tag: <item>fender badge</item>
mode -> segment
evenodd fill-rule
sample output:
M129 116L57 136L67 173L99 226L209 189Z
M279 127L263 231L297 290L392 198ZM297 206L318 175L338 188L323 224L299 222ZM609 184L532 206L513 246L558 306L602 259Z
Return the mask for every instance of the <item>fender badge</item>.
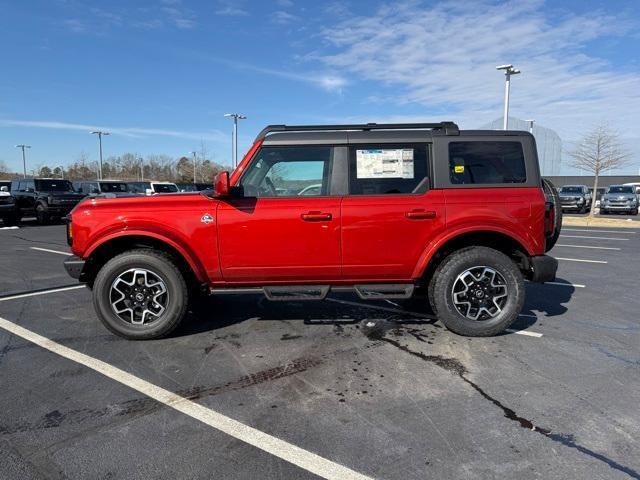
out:
M201 222L205 224L208 224L214 221L213 217L210 214L206 213L201 218Z

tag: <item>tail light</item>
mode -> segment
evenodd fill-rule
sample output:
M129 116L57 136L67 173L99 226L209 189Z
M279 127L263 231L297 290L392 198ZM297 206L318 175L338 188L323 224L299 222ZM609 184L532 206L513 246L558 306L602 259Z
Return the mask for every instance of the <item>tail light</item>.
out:
M552 202L546 202L545 217L545 235L549 236L553 234L555 229L555 204Z
M64 220L66 224L66 236L67 242L69 246L72 246L73 242L73 226L72 222L71 213L64 218Z

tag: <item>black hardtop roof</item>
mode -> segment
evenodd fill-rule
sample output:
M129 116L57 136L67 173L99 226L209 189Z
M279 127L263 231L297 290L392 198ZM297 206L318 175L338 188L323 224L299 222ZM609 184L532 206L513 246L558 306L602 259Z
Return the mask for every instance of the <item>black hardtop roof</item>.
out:
M434 123L374 124L376 123L335 125L300 125L296 126L280 125L271 125L262 130L256 138L256 141L263 140L265 145L308 144L339 144L369 142L419 142L427 140L435 136L445 136L449 137L490 136L502 137L507 136L531 136L530 132L513 130L459 130L458 126L452 122Z

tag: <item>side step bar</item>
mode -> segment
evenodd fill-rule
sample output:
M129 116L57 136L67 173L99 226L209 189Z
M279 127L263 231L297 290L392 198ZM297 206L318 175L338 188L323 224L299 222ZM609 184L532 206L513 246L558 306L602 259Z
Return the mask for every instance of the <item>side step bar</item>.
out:
M290 301L323 300L330 291L339 292L355 292L362 300L391 299L407 299L412 296L415 288L415 284L358 284L349 286L313 285L284 285L246 288L242 287L234 288L211 288L209 292L213 295L238 294L264 294L269 301Z

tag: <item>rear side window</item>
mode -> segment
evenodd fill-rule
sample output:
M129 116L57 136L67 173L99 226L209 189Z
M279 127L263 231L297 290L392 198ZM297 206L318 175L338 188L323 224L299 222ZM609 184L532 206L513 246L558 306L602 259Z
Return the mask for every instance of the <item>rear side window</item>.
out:
M354 195L409 194L425 193L428 186L428 175L427 144L371 145L363 144L350 147L349 152L349 194Z
M468 141L470 142L449 142L449 163L450 179L452 184L501 184L522 183L526 182L526 170L522 144L517 142Z

